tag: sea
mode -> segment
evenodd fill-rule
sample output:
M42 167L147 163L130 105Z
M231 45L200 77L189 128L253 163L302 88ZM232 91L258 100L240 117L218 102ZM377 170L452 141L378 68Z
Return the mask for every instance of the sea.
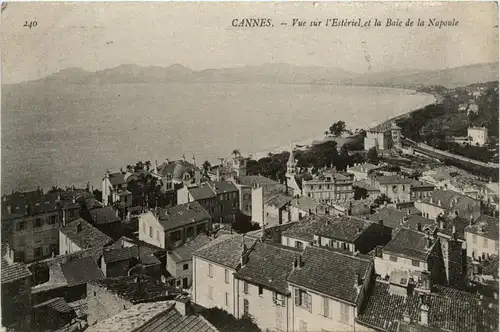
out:
M206 160L215 163L221 158L231 158L231 152L236 149L255 158L271 152L289 150L290 145L320 139L332 123L343 119L349 129L364 128L436 101L433 96L402 89L348 86L284 84L229 84L225 83L161 84L123 84L101 85L24 83L16 85L3 85L1 97L1 193L6 193L58 186L84 187L88 181L98 188L106 169L115 170L141 160L162 163L165 159L174 160L183 158L200 165Z

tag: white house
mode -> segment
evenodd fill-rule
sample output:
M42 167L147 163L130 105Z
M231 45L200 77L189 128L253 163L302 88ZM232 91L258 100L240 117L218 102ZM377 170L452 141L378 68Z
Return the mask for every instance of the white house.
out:
M487 128L483 127L469 127L468 130L468 136L471 137L471 143L472 145L483 146L487 143L488 139L488 132Z
M486 258L493 255L499 255L499 221L497 217L493 217L482 215L474 221L470 225L465 228L465 236L467 247L467 256L475 260Z

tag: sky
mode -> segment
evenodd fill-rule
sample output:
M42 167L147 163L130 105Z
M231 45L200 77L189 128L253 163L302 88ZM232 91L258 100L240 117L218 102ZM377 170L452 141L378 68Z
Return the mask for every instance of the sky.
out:
M9 3L1 15L1 46L2 83L13 83L40 78L68 67L78 67L92 71L133 63L144 66L181 64L196 70L273 63L336 67L359 73L407 69L439 69L479 63L498 62L498 10L495 2L405 2L346 2L233 3L224 2L172 3L151 2L145 3L80 2L52 3ZM328 18L373 20L377 17L384 25L387 18L406 20L428 19L458 20L458 26L438 29L434 27L370 27L364 28L290 27L293 18L324 21ZM276 26L253 28L232 28L231 23L234 18L270 18ZM37 21L36 27L24 27L24 22ZM287 22L288 26L281 26L280 22Z

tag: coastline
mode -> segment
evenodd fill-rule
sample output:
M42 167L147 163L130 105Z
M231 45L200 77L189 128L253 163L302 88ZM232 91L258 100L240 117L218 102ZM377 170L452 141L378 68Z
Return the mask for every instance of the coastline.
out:
M375 121L365 128L360 128L366 130L367 130L376 126L380 126L400 119L406 117L415 112L417 112L427 106L439 103L441 95L421 92L415 90L405 89L401 89L407 91L412 94L420 94L433 97L434 101L430 103L421 106L415 109L407 110L403 113L396 115L390 115L384 119ZM247 156L251 156L251 159L258 161L260 159L268 156L270 152L272 154L277 154L281 153L285 151L290 151L290 143L286 145L285 144L275 147L271 147L264 150L249 153L245 152ZM305 146L310 147L314 141L323 141L325 138L324 134L322 135L318 134L318 136L295 140L291 142L293 145L292 149L295 149L297 145L301 145ZM341 139L346 139L342 137Z

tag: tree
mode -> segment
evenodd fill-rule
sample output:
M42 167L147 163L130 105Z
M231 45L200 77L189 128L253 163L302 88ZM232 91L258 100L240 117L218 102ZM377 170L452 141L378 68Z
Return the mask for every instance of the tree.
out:
M367 160L370 162L378 162L378 152L376 147L373 147L369 149L367 153Z
M335 123L331 125L329 129L330 133L337 137L338 137L345 131L346 127L345 122L340 120Z
M329 132L330 131L324 131L324 135L327 136L328 136Z
M232 152L232 153L234 156L235 157L241 156L240 150L236 149L235 148Z
M143 164L146 166L146 170L149 171L151 167L151 161L147 160L149 161L147 161Z
M391 199L385 194L383 193L377 197L374 201L372 207L376 208L381 206L386 204L385 203L387 203L387 204L392 203Z

